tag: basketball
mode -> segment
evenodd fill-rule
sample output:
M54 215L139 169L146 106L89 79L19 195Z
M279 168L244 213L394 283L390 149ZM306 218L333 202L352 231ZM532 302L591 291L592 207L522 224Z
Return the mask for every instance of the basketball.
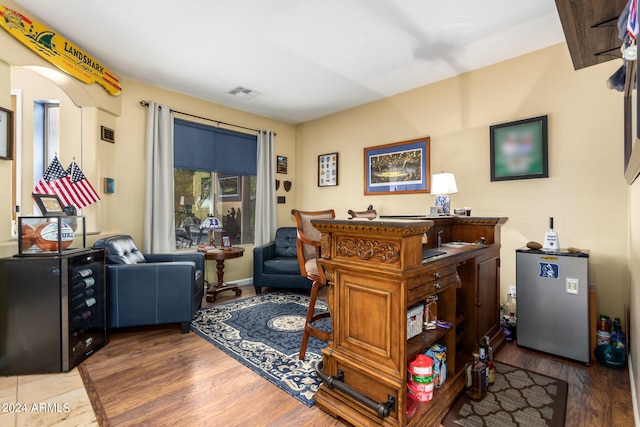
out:
M22 231L21 242L22 250L26 250L33 246L35 242L35 232L34 228L27 224L22 224Z
M58 222L49 222L39 226L35 232L35 244L41 249L45 251L58 251ZM74 239L74 232L67 224L62 223L61 235L62 249L65 249L70 246Z

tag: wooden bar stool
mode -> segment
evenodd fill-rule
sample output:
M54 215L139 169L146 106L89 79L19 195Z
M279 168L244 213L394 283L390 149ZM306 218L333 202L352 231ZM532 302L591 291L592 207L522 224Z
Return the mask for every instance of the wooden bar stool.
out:
M313 219L331 219L335 218L335 212L333 209L329 210L315 211L301 211L294 209L290 212L295 217L297 225L297 255L302 275L313 281L310 294L310 298L299 356L300 361L304 359L310 335L323 340L329 340L331 336L330 332L321 330L314 326L314 322L320 319L330 317L330 312L315 313L315 306L320 286L326 285L318 270L317 260L320 256L321 234L310 222Z

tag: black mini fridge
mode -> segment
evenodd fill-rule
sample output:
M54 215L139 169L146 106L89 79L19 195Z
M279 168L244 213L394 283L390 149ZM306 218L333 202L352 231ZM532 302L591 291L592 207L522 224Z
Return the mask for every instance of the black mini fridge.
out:
M0 258L0 375L16 375L67 372L107 343L105 266L103 250L83 249L55 255Z

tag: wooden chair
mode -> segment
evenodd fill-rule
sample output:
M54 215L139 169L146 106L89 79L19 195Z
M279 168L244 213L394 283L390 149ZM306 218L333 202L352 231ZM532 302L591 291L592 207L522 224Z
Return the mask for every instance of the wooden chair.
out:
M302 211L294 209L290 212L295 217L297 225L297 255L300 268L301 274L313 281L310 294L310 298L299 356L300 361L304 359L308 342L309 336L310 335L323 340L329 340L331 333L317 328L313 325L317 320L331 316L329 311L315 314L315 308L319 287L325 285L323 278L318 269L317 260L320 256L321 234L310 222L313 219L331 219L335 218L335 213L334 209L318 211Z
M372 220L377 218L377 214L376 210L374 210L372 205L369 205L366 211L358 211L348 210L348 214L352 217L348 219L352 219L359 218L364 218Z

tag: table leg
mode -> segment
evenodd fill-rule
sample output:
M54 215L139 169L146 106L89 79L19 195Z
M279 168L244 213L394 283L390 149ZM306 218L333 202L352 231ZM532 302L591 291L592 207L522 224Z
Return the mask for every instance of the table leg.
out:
M224 260L217 260L216 266L217 270L218 284L216 286L221 287L225 286L223 278L224 274Z
M206 292L206 301L211 303L215 302L217 294L224 291L234 291L237 297L241 295L242 291L237 285L229 286L224 282L224 260L217 260L216 264L218 283L208 288Z

